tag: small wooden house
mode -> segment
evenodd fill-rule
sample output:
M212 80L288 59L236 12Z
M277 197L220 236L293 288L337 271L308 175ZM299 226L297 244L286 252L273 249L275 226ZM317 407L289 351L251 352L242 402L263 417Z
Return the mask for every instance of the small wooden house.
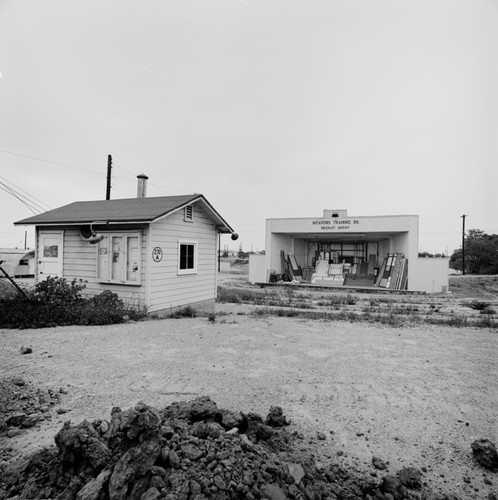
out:
M37 282L49 276L59 276L71 281L75 279L84 281L86 285L84 293L97 294L105 290L114 292L129 305L145 306L149 312L167 312L189 305L197 309L213 310L217 292L217 259L220 233L232 233L232 238L237 239L233 230L202 194L190 195L77 202L16 222L15 225L34 225L36 242L35 278Z

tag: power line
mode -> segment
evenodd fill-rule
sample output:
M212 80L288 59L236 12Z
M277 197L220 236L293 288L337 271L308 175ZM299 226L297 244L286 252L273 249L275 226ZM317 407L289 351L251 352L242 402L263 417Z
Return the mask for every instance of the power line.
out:
M169 191L176 191L184 193L193 193L197 191L173 186L165 186L154 183L149 180L148 183L149 186L153 186L162 190ZM113 157L113 167L123 170L130 174L136 179L137 174L131 171L120 163L115 161ZM128 178L124 180L129 180Z
M64 167L78 170L87 172L98 175L103 175L102 172L99 172L70 165L41 158L21 153L0 149L0 153L1 152L12 155L26 158L46 163Z
M8 150L0 149L0 152L29 159L62 167L81 171L105 177L104 171L100 172L71 165L42 158L35 156ZM172 186L166 186L154 183L149 181L149 185L158 188L164 192L168 192L175 191L183 193L192 193L197 192L196 190L188 189L182 187ZM113 167L120 169L130 174L132 178L117 176L113 174L111 178L120 179L129 182L134 182L136 174L125 167L121 163L116 163L113 157Z
M0 189L1 189L11 195L17 199L27 207L32 213L36 215L44 211L42 210L41 210L32 205L14 190L13 190L8 186L2 182L0 180Z
M36 205L42 210L40 211L46 211L46 209L50 209L53 207L51 207L29 193L23 189L5 178L1 176L0 175L0 179L14 187L18 190L26 194L27 195L26 199L27 199L31 198L31 202ZM36 203L32 200L35 200L41 204ZM47 208L44 208L40 205L45 205L43 206Z

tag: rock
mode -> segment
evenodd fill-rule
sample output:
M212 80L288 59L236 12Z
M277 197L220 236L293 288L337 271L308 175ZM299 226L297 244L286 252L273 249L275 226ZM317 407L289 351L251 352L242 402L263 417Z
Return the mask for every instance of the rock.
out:
M216 475L213 480L214 484L218 489L222 491L226 490L227 486L225 481L224 480L220 475Z
M43 417L40 415L36 413L30 415L22 422L21 427L26 428L30 428L35 426Z
M140 500L155 500L160 499L161 495L160 491L156 488L154 487L150 487L140 498Z
M478 463L483 467L487 469L492 470L498 469L498 453L494 444L490 441L486 439L475 440L471 445L472 451L475 458Z
M187 410L189 414L190 420L192 422L203 420L206 421L213 421L220 422L222 419L222 415L215 402L208 397L204 396L205 397L200 397L190 402Z
M32 348L28 347L26 347L22 346L20 350L21 354L23 355L33 353Z
M61 407L56 410L57 414L64 414L68 412L69 410L65 408L64 408Z
M170 450L170 451L168 455L168 459L171 466L172 467L174 468L179 467L180 463L180 460L177 453L174 450Z
M395 499L399 498L403 498L404 492L405 494L406 489L401 483L399 479L395 477L390 475L386 475L382 480L380 486L380 490L382 493L389 494Z
M255 446L254 445L247 436L248 435L242 434L240 434L240 439L242 443L242 448L245 449L251 449Z
M26 385L26 382L20 377L15 377L11 379L12 383L17 386L21 387Z
M420 489L422 485L421 480L422 475L420 471L413 467L409 467L400 470L397 475L402 485L410 489Z
M75 500L98 500L104 497L104 486L108 481L111 474L111 470L103 470L98 476L87 483L78 493Z
M260 488L261 494L261 499L272 500L286 500L287 497L280 487L276 484L266 484Z
M186 446L182 447L182 452L185 457L193 461L197 460L198 459L204 455L203 451L201 450L196 446L192 444L187 444Z
M219 437L224 430L222 426L215 422L203 422L197 421L192 426L192 434L197 437L203 439L210 437L215 439Z
M8 416L5 420L6 424L10 426L18 427L21 426L27 417L26 413L22 412L15 412Z
M233 428L244 429L247 425L247 420L242 413L238 412L232 412L226 411L222 412L222 416L221 425L225 430L229 430Z
M12 438L21 434L23 432L18 428L14 427L9 429L6 434L8 438Z
M109 496L110 500L121 500L127 497L127 492L131 485L136 485L136 481L145 474L155 462L161 451L161 446L160 439L156 438L144 442L130 449L123 454L116 464L109 481Z
M287 471L288 471L288 475L293 478L294 482L294 483L298 485L304 477L305 476L305 472L301 464L295 463L286 463Z
M162 436L169 440L170 439L173 437L174 433L174 429L169 425L163 425L161 428L161 430Z
M290 425L290 423L283 414L282 408L278 406L272 406L265 420L265 424L271 427L277 428L286 426Z
M385 470L387 467L386 463L381 459L379 457L373 456L372 459L372 464L376 469L381 470Z
M84 421L75 427L71 427L70 422L65 422L64 427L55 435L55 440L58 450L59 457L62 463L63 469L74 474L85 473L89 468L93 476L103 470L111 461L111 455L110 451L106 445L100 438L97 432L89 422Z
M320 440L326 440L326 435L322 432L318 432L317 435L317 439Z

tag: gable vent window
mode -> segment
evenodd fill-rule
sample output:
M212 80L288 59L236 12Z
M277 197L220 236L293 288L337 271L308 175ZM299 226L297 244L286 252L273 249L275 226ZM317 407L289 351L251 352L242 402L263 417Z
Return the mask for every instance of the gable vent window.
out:
M184 212L184 220L188 222L193 222L193 206L191 205L189 205L185 207Z

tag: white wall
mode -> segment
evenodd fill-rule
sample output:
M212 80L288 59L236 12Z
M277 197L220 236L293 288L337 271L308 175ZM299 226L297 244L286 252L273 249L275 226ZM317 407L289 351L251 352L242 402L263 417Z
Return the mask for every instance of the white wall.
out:
M449 258L416 258L408 262L409 270L412 266L412 273L409 274L408 289L414 291L423 291L429 293L439 293L448 291L449 283Z
M267 271L273 270L278 274L282 274L281 263L281 251L283 250L286 255L293 252L293 239L292 235L278 234L267 234L265 249L265 263Z
M265 266L265 255L255 254L249 254L249 281L251 284L258 283L264 283L268 281L268 278Z
M203 211L200 205L196 204L194 208L194 222L185 222L183 209L151 225L150 242L149 241L150 254L153 248L158 247L162 248L163 256L160 262L153 261L151 255L147 256L150 270L149 311L157 311L215 299L217 294L216 280L217 276L217 232L214 224L211 220ZM178 243L179 239L197 242L197 274L178 274Z
M126 226L110 226L106 233L111 231L124 232L130 232L139 231L142 236L141 285L128 285L101 283L97 278L97 255L98 245L89 244L81 238L79 226L71 226L47 228L42 229L64 230L63 253L63 277L68 281L83 279L86 287L82 294L87 295L93 295L98 294L105 290L109 290L115 293L128 304L139 306L145 304L145 269L146 235L147 230L136 225Z

